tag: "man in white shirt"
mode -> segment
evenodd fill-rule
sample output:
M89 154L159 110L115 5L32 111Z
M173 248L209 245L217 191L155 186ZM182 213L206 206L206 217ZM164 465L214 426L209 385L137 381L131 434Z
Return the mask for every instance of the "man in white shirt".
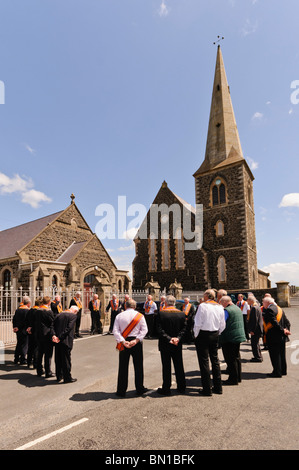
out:
M250 307L246 301L245 302L243 294L238 294L238 301L236 305L241 309L243 316L244 327L245 335L248 342L250 338L248 330L248 323L247 318L250 311Z
M149 339L153 337L154 329L154 315L157 310L157 304L152 300L152 296L148 294L146 302L144 304L145 317L148 329L147 339L148 337Z
M143 395L147 390L143 384L144 379L143 366L143 351L142 342L148 331L144 315L136 311L136 303L132 298L126 301L126 310L118 314L115 319L113 330L113 334L117 342L117 348L119 351L119 364L117 389L116 396L125 397L128 385L128 376L130 355L133 357L133 361L135 377L135 385L137 395Z
M204 294L204 302L200 304L196 313L194 321L194 331L195 343L199 365L201 373L202 389L199 393L206 396L211 396L213 392L218 394L222 394L222 388L220 364L218 357L218 342L219 334L226 328L225 319L224 308L215 301L215 290L209 289ZM209 360L211 360L212 366L213 383L214 387L211 389L211 382Z

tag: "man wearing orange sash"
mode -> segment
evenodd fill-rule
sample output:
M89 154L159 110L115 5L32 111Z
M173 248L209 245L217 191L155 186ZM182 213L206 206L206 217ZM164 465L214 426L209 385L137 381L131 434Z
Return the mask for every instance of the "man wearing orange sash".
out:
M167 396L171 395L171 389L172 379L171 375L172 363L174 367L177 385L177 389L179 393L184 393L186 388L185 371L184 371L182 347L182 340L186 331L186 315L180 310L176 309L176 300L174 296L170 295L166 297L166 305L164 309L157 314L157 330L159 338L158 344L158 348L160 352L162 368L162 387L158 388L157 392L161 395Z
M91 334L102 334L103 330L102 324L101 321L101 302L99 299L97 294L94 294L92 300L90 300L89 305L89 309L91 313Z
M53 312L55 316L62 312L63 308L62 310L61 297L59 295L55 295L55 297L53 301L51 303L51 309Z
M155 312L157 311L157 307L156 303L152 300L152 296L148 294L146 302L144 304L145 317L148 329L148 333L147 338L151 339L153 337L154 331Z
M218 355L218 344L219 336L225 328L225 319L224 308L215 301L215 293L213 289L208 289L204 294L204 302L200 304L196 313L194 320L194 331L195 343L201 375L202 388L199 393L206 396L211 396L212 393L222 394L222 386L220 365ZM213 389L211 385L210 368L209 359L212 365Z
M287 374L287 369L285 345L286 341L288 341L288 336L291 334L289 330L290 328L290 323L282 309L275 303L273 298L269 297L264 297L263 302L263 310L264 332L272 366L273 366L273 371L268 375L272 377L280 377Z
M183 342L190 344L193 340L193 331L194 323L195 309L194 305L190 302L190 298L186 297L184 300L183 308L182 310L185 314L187 323L186 334L184 339L183 337Z
M143 395L148 390L144 387L143 356L143 351L142 342L148 331L144 315L136 311L136 302L132 299L128 299L126 305L126 310L118 314L115 319L113 330L113 334L117 342L117 348L119 352L119 362L118 373L117 390L116 395L120 397L125 397L128 385L128 377L130 356L132 356L135 376L135 381L136 395Z
M31 306L31 299L27 296L23 298L23 301L16 310L13 319L13 330L16 334L17 338L17 342L15 350L14 362L16 365L19 361L20 364L25 364L26 360L26 357L28 349L28 335L26 329L26 317L29 311Z
M110 323L109 330L109 334L112 334L113 329L116 316L120 313L121 309L120 303L119 300L115 294L114 295L113 293L112 298L109 302L106 308L106 314L111 309Z
M81 293L79 292L77 292L73 298L70 303L69 308L72 306L76 306L78 307L78 311L76 319L75 332L75 338L82 338L82 336L80 333L80 329L82 310L82 306L83 308L81 297Z
M247 319L248 313L250 310L250 308L248 304L244 298L243 294L238 294L238 299L237 306L241 309L243 316L244 327L245 335L248 342L249 340L248 324Z

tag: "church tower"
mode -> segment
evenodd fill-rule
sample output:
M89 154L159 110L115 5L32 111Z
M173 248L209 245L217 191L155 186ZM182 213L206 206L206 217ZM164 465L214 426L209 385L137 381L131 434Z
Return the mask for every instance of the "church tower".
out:
M243 155L226 75L221 49L218 45L207 140L205 158L202 164L195 174L196 204L203 204L203 250L205 254L207 276L209 286L218 289L237 290L258 288L259 283L258 276L253 193L253 175Z

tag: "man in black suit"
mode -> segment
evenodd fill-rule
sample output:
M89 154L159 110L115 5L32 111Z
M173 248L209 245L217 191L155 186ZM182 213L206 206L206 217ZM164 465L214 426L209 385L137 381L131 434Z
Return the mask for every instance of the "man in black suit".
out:
M82 306L81 293L79 292L78 291L72 299L71 299L69 307L73 306L77 306L78 308L78 312L76 315L75 337L76 338L82 338L82 336L80 333L80 328L82 312L83 304Z
M157 329L159 340L158 345L161 356L162 368L163 383L161 388L158 388L157 392L162 395L171 395L171 360L173 363L176 377L177 389L180 393L185 393L186 384L182 352L182 339L186 331L186 317L185 313L175 308L176 299L172 296L167 296L164 309L158 312L157 317Z
M111 313L109 330L109 334L112 334L115 320L116 316L121 312L121 305L119 301L119 300L115 294L113 294L111 299L106 308L106 314L111 308Z
M71 383L77 380L71 376L71 351L73 347L73 344L77 314L79 310L77 306L71 306L69 310L63 311L55 318L54 323L55 337L53 340L55 344L55 355L56 377L58 382L64 380L64 383Z
M247 302L250 307L250 309L247 320L248 330L250 334L251 345L252 349L253 357L250 362L262 362L263 359L259 342L263 332L263 318L261 309L257 302L256 298L252 294L248 296Z
M94 294L92 300L90 300L89 305L89 309L91 313L91 334L95 334L96 333L101 334L103 333L103 329L101 319L101 302L99 299L97 294Z
M272 366L273 366L273 371L268 375L272 377L280 377L287 374L286 351L286 346L285 344L290 334L290 323L282 309L275 302L273 298L269 297L264 297L263 302L263 310L264 332Z
M42 305L37 309L35 314L34 331L37 343L37 375L41 376L45 373L46 378L55 376L54 375L51 370L51 361L53 353L53 344L52 339L55 335L54 326L54 315L51 309L51 301L50 297L46 296L42 298ZM44 370L42 363L44 357Z
M26 358L28 347L28 335L26 329L26 317L30 309L31 305L31 301L29 297L25 296L22 302L16 310L13 317L13 330L16 334L17 338L17 344L15 349L15 353L14 362L16 365L19 361L21 365L26 363Z
M56 295L54 299L51 303L51 309L56 317L56 315L57 315L63 310L61 302L61 297L58 295Z

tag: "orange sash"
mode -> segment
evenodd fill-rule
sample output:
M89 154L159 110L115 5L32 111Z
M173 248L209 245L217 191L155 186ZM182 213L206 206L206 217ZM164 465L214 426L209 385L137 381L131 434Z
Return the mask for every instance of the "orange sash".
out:
M93 301L93 308L95 311L99 311L99 308L100 302L98 298L97 300Z
M74 296L74 300L76 304L80 311L81 308L82 310L82 304L80 300L79 300L75 297Z
M264 337L266 336L269 330L269 329L273 328L273 327L272 323L266 323L263 319L264 329ZM278 311L276 318L277 322L279 323L282 317L283 313L282 309L278 306L277 305Z
M165 310L165 302L161 302L160 304L160 308L159 308L161 312L164 308Z
M162 310L163 312L168 311L178 312L181 313L182 311L173 306L166 306L168 307L164 307Z
M148 313L149 313L151 306L153 303L153 301L147 301L145 304L145 312Z
M56 304L55 304L57 308L59 314L60 313L62 312L62 306L60 302Z
M183 309L183 311L187 317L188 315L191 307L191 303L186 304L188 305L184 304Z
M114 306L114 301L112 300L110 301L111 307L114 312L114 310L116 311L118 309L119 301L117 298L115 301L115 309Z
M122 333L122 336L126 339L137 325L143 316L141 313L137 313L130 323L129 323L125 329ZM119 351L123 351L124 350L124 346L122 343L118 343L116 347Z

